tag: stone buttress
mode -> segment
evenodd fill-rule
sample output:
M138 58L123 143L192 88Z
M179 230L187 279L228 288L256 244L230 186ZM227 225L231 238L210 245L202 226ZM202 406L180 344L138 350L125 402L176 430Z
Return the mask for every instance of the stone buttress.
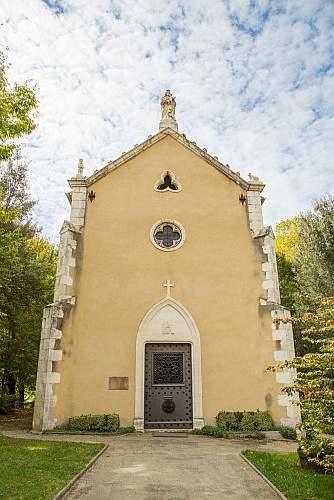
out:
M75 303L72 288L76 262L76 256L77 240L84 225L87 196L87 189L85 179L83 175L83 161L79 159L78 171L77 175L69 181L72 191L68 196L71 203L71 212L70 221L64 221L60 233L60 240L56 276L54 299L53 303L45 307L43 316L36 387L36 397L33 421L33 429L39 431L49 430L55 428L58 420L50 418L50 410L57 404L57 398L53 393L53 384L60 384L60 373L53 370L57 362L62 360L62 350L58 348L62 335L62 327L64 318L69 310Z
M247 193L247 205L250 228L254 239L260 243L263 254L263 258L262 269L264 277L262 284L264 292L264 297L260 301L260 307L265 313L270 313L272 320L272 339L274 343L274 357L275 363L279 364L286 360L291 361L295 356L293 334L291 323L283 321L291 317L290 311L281 305L275 247L274 241L275 237L271 226L263 227L262 204L264 200L261 195L264 186L258 178L249 174L249 187ZM301 419L299 406L296 404L298 400L298 393L292 395L282 394L278 396L278 405L286 408L286 417L281 418L281 425L284 426L294 427ZM286 368L276 373L276 382L285 386L291 384L296 375L296 370Z

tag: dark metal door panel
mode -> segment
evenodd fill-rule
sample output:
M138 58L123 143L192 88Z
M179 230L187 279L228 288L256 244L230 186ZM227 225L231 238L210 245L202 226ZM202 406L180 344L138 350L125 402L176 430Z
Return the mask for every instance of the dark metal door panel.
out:
M181 429L188 428L192 428L192 408L191 345L187 343L153 343L146 344L145 353L145 428L177 428Z

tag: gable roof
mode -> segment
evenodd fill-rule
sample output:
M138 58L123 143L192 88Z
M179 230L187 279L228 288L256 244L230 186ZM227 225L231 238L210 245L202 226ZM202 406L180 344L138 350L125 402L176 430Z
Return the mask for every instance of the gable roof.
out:
M135 145L132 149L127 152L125 152L119 157L113 161L109 162L106 166L96 171L90 176L85 179L85 184L87 187L94 183L108 174L115 169L118 168L126 162L137 155L160 141L168 135L174 138L174 139L207 162L241 187L246 190L259 191L261 192L265 186L258 178L250 176L251 181L246 181L240 176L239 172L233 172L230 168L228 164L222 164L217 157L212 157L205 148L198 147L195 142L191 142L186 136L185 134L181 134L168 127L164 129L152 136L148 136L147 140L138 145Z

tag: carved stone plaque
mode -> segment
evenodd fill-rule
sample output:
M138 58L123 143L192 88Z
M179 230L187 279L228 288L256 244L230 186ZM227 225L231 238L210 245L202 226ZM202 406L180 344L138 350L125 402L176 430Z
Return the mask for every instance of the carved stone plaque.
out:
M129 388L129 381L128 377L109 377L109 385L108 389L111 390L128 390Z

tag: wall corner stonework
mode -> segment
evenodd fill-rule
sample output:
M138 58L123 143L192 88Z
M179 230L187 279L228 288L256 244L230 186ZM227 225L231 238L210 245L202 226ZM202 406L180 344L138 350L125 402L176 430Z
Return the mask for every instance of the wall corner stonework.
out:
M49 305L45 307L43 314L42 327L40 345L38 367L36 385L36 394L33 421L33 429L37 431L51 430L56 427L57 420L50 417L51 410L57 403L57 398L53 393L53 384L58 384L60 381L60 373L53 371L53 363L63 360L62 350L58 348L58 342L62 337L62 328L65 311L74 305L76 299L72 297Z
M262 239L262 251L265 259L262 263L262 270L264 274L264 278L262 282L262 288L266 291L266 295L265 299L269 302L280 304L281 301L280 296L278 274L276 255L275 247L274 234L271 226L261 228L254 237L254 239Z
M293 333L291 322L289 322L290 315L290 311L281 305L275 246L274 235L271 226L259 228L253 235L254 240L258 241L264 257L261 265L263 274L262 288L265 294L260 300L260 307L265 307L270 309L273 347L273 356L274 364L279 365L285 361L290 361L295 357ZM300 410L298 404L299 397L297 392L289 396L287 393L282 393L277 396L277 405L286 409L286 416L280 419L282 426L294 427L301 421ZM296 369L282 368L275 373L276 383L282 387L290 385L296 376Z
M86 178L79 178L75 177L68 181L72 189L71 204L71 211L70 220L73 225L78 229L84 226L85 222L85 215L87 200L87 193Z
M73 285L73 270L76 265L76 258L77 238L81 233L74 224L68 221L64 221L63 225L60 231L60 240L57 265L56 276L54 299L54 302L71 297L71 293L68 292L68 287Z
M292 326L289 320L291 315L289 310L277 304L271 304L272 308L271 312L272 324L272 338L275 346L274 355L274 359L277 364L283 363L285 361L291 361L295 356L293 333ZM297 392L290 395L285 392L277 396L278 406L285 408L287 416L281 418L281 425L294 428L301 420L300 409L298 405L299 396ZM291 368L283 368L276 372L276 382L284 386L290 385L293 381L297 373L295 369Z
M259 186L250 184L250 188L246 191L247 203L247 207L250 229L255 236L263 227L262 199L261 192L264 187L263 183Z

